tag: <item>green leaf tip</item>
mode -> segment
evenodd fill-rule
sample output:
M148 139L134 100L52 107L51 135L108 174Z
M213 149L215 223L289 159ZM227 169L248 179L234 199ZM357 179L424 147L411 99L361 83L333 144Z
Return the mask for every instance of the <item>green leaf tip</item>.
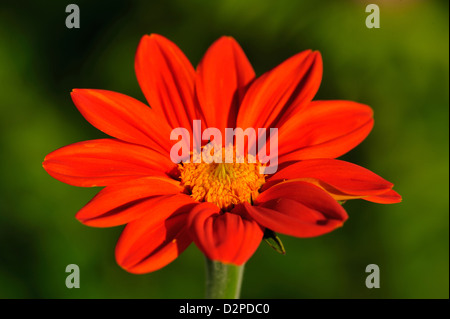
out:
M282 243L282 242L275 232L269 229L266 229L263 237L264 241L272 248L279 253L285 255L286 253L285 249Z

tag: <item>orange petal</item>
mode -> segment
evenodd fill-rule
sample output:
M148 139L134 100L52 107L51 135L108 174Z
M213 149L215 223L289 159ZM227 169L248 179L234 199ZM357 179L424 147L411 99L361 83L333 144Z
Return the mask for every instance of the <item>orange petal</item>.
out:
M197 69L196 82L196 92L206 123L206 127L215 127L222 131L222 136L224 136L224 129L228 127L233 129L236 125L237 111L247 85L254 78L255 74L251 65L242 49L236 41L231 37L223 36L212 44L199 64Z
M341 226L348 216L344 209L329 195L321 189L309 183L298 181L291 181L278 184L261 193L256 199L253 206L245 202L245 208L249 215L261 225L274 231L285 234L297 237L309 237L318 236L329 232Z
M302 180L311 182L328 192L331 196L337 200L343 200L357 198L362 198L371 195L377 195L385 193L393 187L393 184L372 172L360 166L344 161L332 159L315 159L313 160L306 160L295 163L282 169L272 176L264 185L262 189L263 191L268 188L285 180Z
M209 259L231 264L242 265L251 257L258 247L263 236L263 230L256 222L241 215L239 209L221 214L219 209L216 205L209 203L202 203L195 207L190 213L188 221L192 238L198 247Z
M319 52L313 52L309 50L297 54L283 62L272 70L264 74L253 82L246 93L239 111L237 122L237 127L244 129L250 127L255 129L275 127L281 116L286 116L295 110L299 110L310 102L319 88L322 76L322 60Z
M159 269L167 265L175 259L188 247L192 240L186 227L188 213L196 204L190 196L181 194L168 197L155 205L149 210L147 214L136 220L128 224L123 231L117 244L115 252L117 262L122 267L129 272L139 274L151 272Z
M83 116L94 126L98 129L109 135L128 142L147 146L152 149L156 150L163 154L169 154L171 146L170 135L171 130L167 123L146 105L128 96L115 92L103 90L83 89L74 89L71 94L74 103Z
M135 60L135 70L139 84L149 104L156 113L165 118L172 128L181 127L191 130L193 119L198 119L196 108L194 104L194 83L195 73L194 69L189 61L183 53L174 43L162 36L155 34L143 36L138 47Z
M43 162L43 166L48 173L53 177L63 182L71 185L85 187L104 186L142 177L147 176L165 176L175 166L168 157L164 156L157 152L142 146L113 139L100 139L76 143L63 147L48 154Z
M317 158L335 158L344 154L355 147L367 137L373 126L373 111L369 106L349 101L313 101L304 109L295 114L279 128L278 142L279 148L279 163Z
M127 223L138 218L150 210L153 205L164 195L172 195L180 193L183 189L178 182L167 178L153 177L146 177L108 186L103 189L76 214L76 218L85 225L99 227L108 227L115 226Z

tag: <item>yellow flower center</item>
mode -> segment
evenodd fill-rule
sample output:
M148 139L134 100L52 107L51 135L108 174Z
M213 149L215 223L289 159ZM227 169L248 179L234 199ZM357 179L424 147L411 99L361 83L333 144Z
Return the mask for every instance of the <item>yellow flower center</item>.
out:
M230 211L237 204L244 202L250 202L258 196L260 187L265 183L265 175L260 173L260 169L263 165L251 155L240 156L236 155L235 147L229 146L214 154L212 146L200 153L192 153L189 163L183 163L178 165L181 179L181 184L194 199L201 202L203 201L210 202L215 204L224 211ZM219 163L220 156L222 159Z

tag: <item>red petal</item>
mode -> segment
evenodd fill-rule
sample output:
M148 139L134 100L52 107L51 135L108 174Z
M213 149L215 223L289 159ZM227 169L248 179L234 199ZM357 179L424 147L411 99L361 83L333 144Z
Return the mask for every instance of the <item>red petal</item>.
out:
M222 131L224 137L224 128L234 128L236 125L236 120L238 107L243 97L244 90L248 83L254 78L255 74L251 65L242 49L236 41L231 37L222 37L212 44L199 64L197 69L196 86L196 92L206 123L206 127L215 127Z
M373 111L369 106L349 101L313 101L303 110L295 114L279 128L279 163L289 161L293 161L317 158L332 158L339 157L355 147L368 136L373 126Z
M171 195L179 193L183 190L176 181L165 178L153 177L142 178L108 186L103 189L87 204L76 214L76 218L84 224L97 227L108 227L115 226L127 223L138 218L150 210L153 205L164 195Z
M220 213L220 209L216 205L209 203L202 203L195 207L190 213L188 222L192 238L201 251L210 259L219 261L225 263L230 263L238 265L242 265L251 257L258 247L263 236L263 231L259 225L254 221L240 215L238 208L232 212Z
M74 89L71 94L74 103L84 117L94 126L105 133L109 135L128 142L147 146L164 154L168 154L172 145L170 142L170 128L166 122L147 106L139 101L125 95L111 91L86 89Z
M312 52L309 50L300 53L288 59L272 70L267 72L252 83L245 96L238 114L237 126L245 129L249 127L254 128L275 127L278 119L282 116L287 116L295 109L300 109L310 102L319 88L322 76L322 60L319 52Z
M325 190L332 195L335 199L342 200L358 197L358 198L370 195L376 195L384 193L391 189L393 184L389 182L372 172L360 166L340 160L330 159L317 159L313 160L307 160L295 163L281 170L271 177L269 181L263 186L263 190L268 188L285 180L301 179L312 182ZM345 195L352 195L348 198Z
M186 226L189 211L196 205L191 197L186 195L181 194L172 196L152 207L148 214L128 224L123 231L117 244L115 253L118 264L126 270L133 273L147 273L160 269L174 260L187 248L192 241Z
M101 139L97 140L85 141L66 146L54 151L46 156L43 166L48 173L53 177L65 183L76 186L88 187L99 186L104 186L146 176L167 176L165 173L170 171L174 166L170 159L148 148L141 146L112 139Z
M193 119L197 119L194 101L194 83L195 73L194 69L189 61L183 53L174 43L162 36L155 34L143 36L140 43L136 54L135 65L135 70L139 84L148 102L152 108L157 113L165 118L172 128L181 127L191 130Z
M383 204L387 204L398 203L402 201L402 197L396 192L394 190L390 190L380 195L378 195L370 196L362 198L363 199L372 202Z
M245 207L250 216L256 220L259 224L276 232L298 237L309 237L318 236L329 232L342 225L348 216L343 208L329 195L319 188L309 183L298 181L280 183L272 187L260 194L254 202L255 206L245 203Z

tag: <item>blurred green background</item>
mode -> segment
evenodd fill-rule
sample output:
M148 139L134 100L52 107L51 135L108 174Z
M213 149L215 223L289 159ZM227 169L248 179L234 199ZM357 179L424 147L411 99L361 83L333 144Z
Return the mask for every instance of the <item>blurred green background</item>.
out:
M366 167L395 183L395 188L404 198L401 204L383 205L360 201L348 202L345 206L350 216L343 228L322 237L303 239L281 236L287 252L285 256L279 255L264 243L246 265L242 298L449 298L449 292L449 32L448 1L277 1L255 0L206 1L194 0L160 1L77 1L81 12L81 29L67 29L65 8L71 1L1 2L0 7L0 177L0 298L202 298L204 293L204 258L196 247L192 246L173 263L159 271L145 275L128 274L115 264L114 247L122 227L99 229L83 226L73 216L98 190L72 187L52 179L41 167L45 155L57 148L75 142L105 136L85 122L72 103L69 94L72 88L94 88L114 90L145 101L134 75L134 55L141 35L157 32L175 41L195 66L210 44L221 35L232 35L240 43L259 75L296 53L309 48L321 51L324 62L324 78L316 99L345 99L370 104L375 112L375 126L370 136L359 146L342 158ZM380 7L381 29L368 29L365 25L367 3L377 3ZM381 289L367 289L365 267L372 263L379 265L381 272ZM81 268L80 289L67 289L65 267L73 262Z

